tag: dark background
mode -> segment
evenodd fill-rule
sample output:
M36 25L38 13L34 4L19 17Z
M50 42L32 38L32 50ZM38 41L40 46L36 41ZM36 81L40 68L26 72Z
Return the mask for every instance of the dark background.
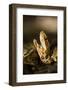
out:
M57 39L57 17L55 16L33 16L27 15L23 15L23 39L24 43L33 42L33 40L34 38L39 39L39 35L40 31L42 31L43 30L47 35L50 43L53 39Z

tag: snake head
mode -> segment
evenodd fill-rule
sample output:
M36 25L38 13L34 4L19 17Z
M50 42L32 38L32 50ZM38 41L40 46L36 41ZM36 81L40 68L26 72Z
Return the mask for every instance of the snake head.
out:
M48 39L46 34L42 31L40 33L40 45L35 38L33 41L34 45L37 51L41 61L43 62L41 63L50 64L51 63L49 54L50 52L50 47Z

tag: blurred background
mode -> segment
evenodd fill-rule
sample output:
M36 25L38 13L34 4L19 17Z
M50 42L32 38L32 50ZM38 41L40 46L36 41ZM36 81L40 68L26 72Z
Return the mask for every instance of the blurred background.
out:
M23 15L23 39L24 43L33 42L33 39L36 38L39 42L38 38L39 40L39 35L40 31L42 31L43 30L47 35L50 43L53 39L57 39L57 17L55 16L33 16L27 15Z

